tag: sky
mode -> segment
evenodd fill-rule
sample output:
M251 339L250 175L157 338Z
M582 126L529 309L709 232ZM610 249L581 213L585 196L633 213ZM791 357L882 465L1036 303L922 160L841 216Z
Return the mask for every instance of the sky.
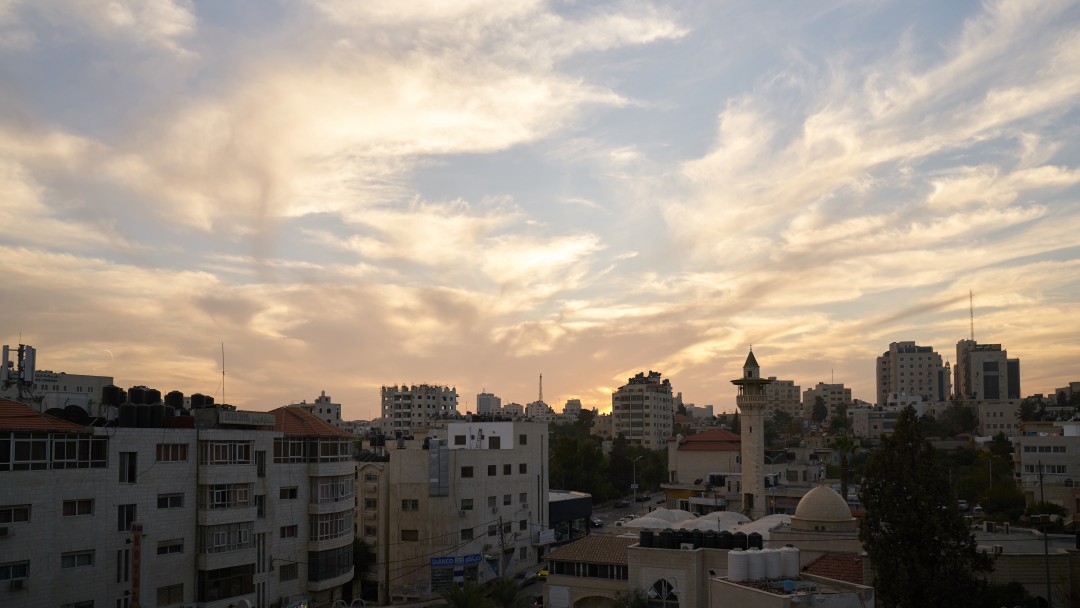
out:
M805 390L820 382L843 382L858 398L874 401L874 360L894 341L916 341L955 361L955 344L973 331L978 342L999 343L1021 361L1022 394L1046 393L1080 377L1080 5L1074 2L807 1L573 1L129 0L0 0L0 340L36 346L39 370L113 376L118 385L207 393L244 409L267 410L327 393L350 419L375 417L382 385L432 383L457 387L463 412L483 390L520 404L542 397L558 411L569 397L607 411L612 390L640 371L659 370L687 402L734 412L735 379L751 345L765 375L794 381Z

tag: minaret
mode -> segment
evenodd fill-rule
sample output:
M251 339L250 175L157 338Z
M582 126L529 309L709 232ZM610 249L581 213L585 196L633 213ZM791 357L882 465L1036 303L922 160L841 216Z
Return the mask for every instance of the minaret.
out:
M764 411L766 403L765 392L765 385L769 384L771 380L761 378L760 369L751 348L743 368L743 377L730 381L740 388L735 402L740 411L741 459L741 476L743 513L752 519L757 519L766 515L764 484L764 452L765 444Z

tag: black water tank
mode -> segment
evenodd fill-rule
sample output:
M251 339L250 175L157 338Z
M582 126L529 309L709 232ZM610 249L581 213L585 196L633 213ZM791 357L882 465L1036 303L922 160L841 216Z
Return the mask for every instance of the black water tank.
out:
M201 408L205 406L205 395L199 393L195 393L190 396L190 405L192 409Z
M215 402L214 397L212 396L206 395L208 396L204 396L204 407L213 407Z
M87 412L81 406L75 405L69 405L64 408L64 415L65 419L84 426L90 424L90 418Z
M702 530L694 529L690 535L695 549L704 547L704 534Z
M146 388L142 386L136 386L130 388L128 392L129 401L136 405L141 405L146 403Z
M745 533L741 532L737 532L732 535L732 548L741 549L745 550L748 548L747 541L747 537Z
M154 404L146 406L150 411L150 424L151 428L161 428L164 426L165 410L165 406L157 404Z
M674 549L678 548L678 544L676 540L676 535L674 530L668 528L660 532L658 547L666 549Z
M709 530L704 533L704 548L718 548L718 536L716 531L712 530Z
M722 530L717 535L717 546L721 549L727 549L729 550L733 548L733 536L731 532L727 530Z
M44 414L59 419L65 419L66 411L62 408L50 408L45 410Z
M119 406L118 423L120 427L131 428L138 426L137 406L129 402L125 402Z
M654 545L654 534L652 530L642 529L639 534L639 547L652 548Z
M105 405L113 406L117 406L125 402L126 396L122 388L111 384L103 387L102 390L101 402Z
M164 408L164 416L167 418L173 417L177 415L177 408L167 404Z
M136 405L137 423L138 428L152 428L152 424L150 406L144 404Z
M691 543L691 536L689 531L685 529L680 529L676 531L676 539L679 549L685 543Z
M176 411L182 408L184 404L184 396L182 392L178 391L172 391L165 395L165 405L172 406Z
M751 534L747 536L747 542L750 548L756 548L760 550L763 549L763 539L762 535L756 532L752 532Z
M152 405L162 403L161 394L159 390L150 388L146 390L145 402Z

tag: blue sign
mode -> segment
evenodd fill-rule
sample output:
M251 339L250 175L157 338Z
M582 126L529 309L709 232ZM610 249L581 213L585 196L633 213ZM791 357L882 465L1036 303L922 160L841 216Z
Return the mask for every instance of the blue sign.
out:
M464 556L463 561L463 565L467 565L479 563L483 560L481 554L472 554Z
M455 556L447 556L445 557L434 557L430 559L430 565L432 568L445 567L453 567L455 564Z

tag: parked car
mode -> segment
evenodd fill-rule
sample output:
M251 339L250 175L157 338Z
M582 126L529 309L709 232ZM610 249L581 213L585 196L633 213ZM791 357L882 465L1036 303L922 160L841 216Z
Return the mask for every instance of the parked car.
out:
M596 516L591 516L589 520L589 525L594 528L603 528L604 524L603 520Z
M623 499L618 499L620 500L615 501L614 506L617 508L624 508L630 506L629 502Z
M537 577L541 580L546 580L547 577L549 573L548 568L547 569L546 567L541 569L536 573Z
M635 498L636 502L647 502L651 499L649 495L640 495Z
M958 501L958 507L960 511L965 512L968 510L969 506L966 500L962 499L961 499L959 500Z
M518 573L514 576L514 580L518 583L518 586L523 588L530 585L538 580L538 576L536 572L529 570L531 571L523 571Z

